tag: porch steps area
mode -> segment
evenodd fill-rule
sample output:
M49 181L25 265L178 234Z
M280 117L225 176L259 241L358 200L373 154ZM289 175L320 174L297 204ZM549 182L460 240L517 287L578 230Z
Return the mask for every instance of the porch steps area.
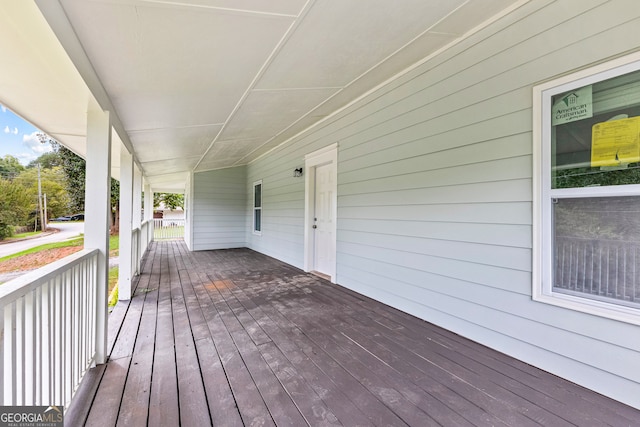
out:
M182 241L152 242L144 261L142 274L136 278L134 297L128 302L119 302L109 318L109 362L90 370L65 416L65 424L71 426L302 426L307 425L384 426L625 426L640 425L640 411L607 398L421 320L249 249L189 252Z

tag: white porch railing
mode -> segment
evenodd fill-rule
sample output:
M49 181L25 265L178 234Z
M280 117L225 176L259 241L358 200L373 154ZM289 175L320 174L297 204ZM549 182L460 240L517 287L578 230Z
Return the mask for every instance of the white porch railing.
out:
M140 228L132 229L132 242L131 240L132 248L132 272L134 276L139 274L141 260L154 236L154 224L153 220L147 220L142 223Z
M633 241L603 240L556 237L554 284L555 291L573 294L587 298L607 301L636 307L640 306L640 256L640 243Z
M132 277L139 273L139 269L141 256L140 247L140 238L141 230L138 228L132 230L131 248L132 264Z
M2 369L0 376L3 384L0 399L3 405L61 405L68 406L86 371L94 364L96 346L97 270L98 250L86 249L13 280L0 287L0 313L2 317L2 348L0 354Z
M154 240L161 240L180 239L184 238L185 219L154 219L154 232L153 234Z
M145 253L150 243L153 239L154 229L154 220L145 220L141 225L141 232L140 236L141 240L141 254Z

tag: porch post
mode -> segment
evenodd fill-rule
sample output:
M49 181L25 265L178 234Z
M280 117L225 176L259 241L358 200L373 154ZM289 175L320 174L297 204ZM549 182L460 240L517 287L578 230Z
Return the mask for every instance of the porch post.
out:
M106 362L107 354L107 320L108 286L109 224L111 210L110 204L111 156L111 127L109 111L89 110L87 114L86 188L85 197L85 248L98 249L96 302L96 353L95 364L101 364Z
M149 237L150 233L153 233L153 212L154 208L153 203L153 192L149 183L145 183L144 188L144 220L149 222L147 229L147 235L142 237L146 239L147 243L150 241Z
M132 224L134 229L141 227L142 219L142 174L138 166L134 162L133 169L133 211Z
M136 264L133 267L135 273L140 275L141 267L141 261L143 248L141 231L142 217L142 174L138 166L134 162L133 169L133 203L132 210L133 214L132 221L132 229L138 229L136 250L138 251L134 259Z
M144 188L144 219L145 221L153 219L153 209L154 211L153 202L153 192L149 183L145 183Z
M132 255L132 238L133 186L134 179L133 164L133 156L128 151L126 147L121 146L120 151L120 214L119 223L120 227L119 244L119 252L118 297L119 300L129 300L131 297L131 286L133 274Z

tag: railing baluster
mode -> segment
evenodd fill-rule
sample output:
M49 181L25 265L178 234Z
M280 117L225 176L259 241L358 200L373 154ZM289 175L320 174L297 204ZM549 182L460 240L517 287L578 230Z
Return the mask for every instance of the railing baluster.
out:
M34 296L32 291L25 295L23 311L24 315L24 348L23 360L24 368L23 374L24 376L24 396L23 404L27 404L34 401L35 376L34 369L36 364L35 361L35 323L34 319L35 315Z
M590 288L589 292L593 294L594 282L594 248L592 244L590 247L591 262L590 263Z
M54 353L56 357L55 363L54 374L55 378L54 383L55 390L54 401L57 404L63 401L62 394L63 360L63 350L62 335L63 315L62 286L63 276L66 276L66 271L61 277L56 279L55 310L55 326L54 333L55 351Z
M41 368L41 404L46 404L51 401L50 398L50 365L51 361L50 336L50 305L49 290L51 285L51 281L48 281L42 288L41 294L42 302L41 306L42 310L41 317L42 321L41 325L42 334L41 349L42 353Z
M71 294L73 287L73 268L68 271L68 283L72 286L64 286L64 305L65 323L63 331L64 339L64 378L74 378L71 369L72 365L73 351L72 345L73 345L72 335L73 331L72 325L73 315L73 309L71 303ZM70 397L69 388L70 381L63 381L63 390L62 394L64 402Z
M0 307L0 330L2 333L0 339L0 385L0 405L5 402L5 386L6 381L5 366L5 354L6 350L5 345L5 339L7 335L5 328L5 314L8 306Z
M184 233L185 219L153 219L153 235L154 239L158 240L179 239L184 237Z
M85 315L86 311L86 301L85 289L87 276L87 266L85 262L80 265L81 270L80 275L80 279L78 289L78 301L80 301L79 308L79 328L78 333L80 337L86 337L86 319ZM84 367L86 366L85 347L83 342L79 342L78 349L77 369L78 371L78 381L84 374Z
M26 367L24 363L18 363L25 360L25 343L26 339L25 322L25 313L24 309L25 301L25 297L16 302L16 334L15 338L16 342L16 355L17 359L15 368L17 372L17 381L16 385L17 391L17 398L16 405L25 405L25 388L26 384L25 371Z
M581 267L582 274L582 278L581 291L585 293L586 283L586 274L587 268L586 270L587 258L587 248L584 244L581 253L582 251L582 269Z
M6 283L0 289L0 324L2 332L0 359L2 387L0 391L0 405L63 405L67 407L87 370L95 363L96 333L97 321L96 317L97 297L98 250L85 250ZM145 248L145 236L139 232L138 249Z
M4 314L3 329L4 336L3 343L3 391L3 399L4 405L11 405L15 404L15 377L16 373L14 368L16 363L16 354L14 338L15 320L15 302L3 307Z
M638 257L638 252L637 247L633 247L633 273L634 271L633 277L633 281L631 291L631 301L635 303L640 295L640 287L637 283L638 277L637 273Z
M592 294L594 299L605 299L616 300L627 304L640 302L640 274L637 269L640 261L640 243L633 241L622 241L555 237L555 251L554 288L560 290L564 289L569 293L575 293L584 294L585 298Z

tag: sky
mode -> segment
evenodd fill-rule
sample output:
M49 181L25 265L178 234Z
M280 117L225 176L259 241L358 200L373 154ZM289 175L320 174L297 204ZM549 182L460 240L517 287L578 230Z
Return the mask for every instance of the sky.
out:
M0 158L8 154L18 158L21 164L26 165L31 161L35 159L45 152L51 151L50 144L41 144L37 137L38 129L15 114L11 110L0 104Z

